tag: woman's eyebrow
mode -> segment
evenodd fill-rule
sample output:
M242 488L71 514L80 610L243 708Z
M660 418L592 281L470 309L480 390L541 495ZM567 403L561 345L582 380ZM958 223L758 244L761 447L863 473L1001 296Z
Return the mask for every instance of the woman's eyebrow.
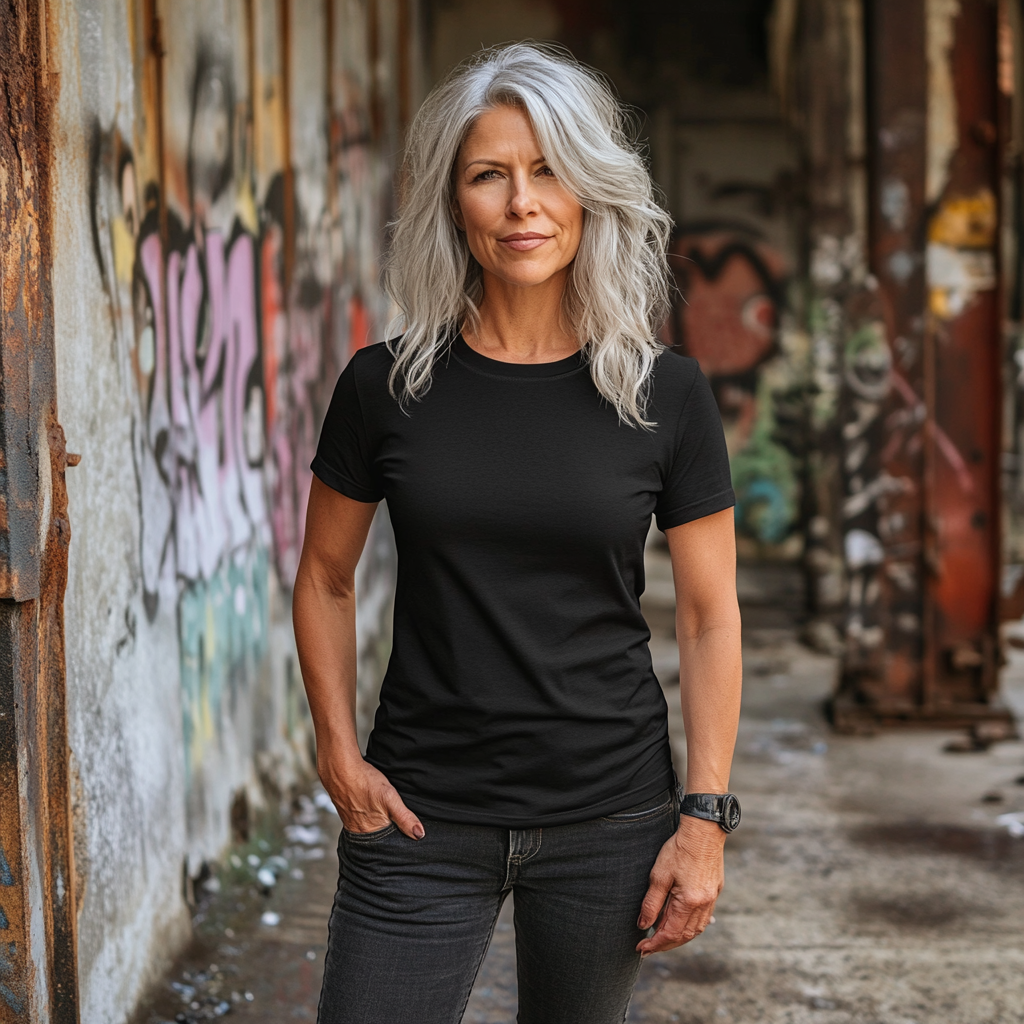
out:
M495 166L506 166L508 162L495 158L480 158L468 162L465 166L468 168L476 164L487 164ZM543 164L548 163L544 157L540 157L531 162L534 164Z

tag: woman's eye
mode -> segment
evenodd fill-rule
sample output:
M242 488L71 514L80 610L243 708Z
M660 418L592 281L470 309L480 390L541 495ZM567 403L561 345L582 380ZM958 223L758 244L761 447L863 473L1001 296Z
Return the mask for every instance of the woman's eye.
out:
M493 170L487 170L477 175L473 180L476 181L493 180L493 178L497 176L497 172Z
M549 166L545 166L540 169L540 174L554 177L554 173Z

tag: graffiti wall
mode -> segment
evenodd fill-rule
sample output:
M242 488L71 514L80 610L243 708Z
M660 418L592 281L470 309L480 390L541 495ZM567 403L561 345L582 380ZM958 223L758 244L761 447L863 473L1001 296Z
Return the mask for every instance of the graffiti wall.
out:
M797 371L782 328L787 305L787 260L752 227L741 223L711 222L680 228L673 241L670 257L677 285L677 297L664 335L667 344L697 359L710 382L723 418L737 497L736 520L739 533L762 545L778 545L787 539L797 520L798 485L793 452L787 449L779 428L781 394Z
M153 963L154 942L172 951L186 926L182 888L231 838L231 806L265 807L311 769L311 733L291 638L289 595L296 571L319 427L339 373L354 350L382 338L390 313L378 285L378 265L402 123L414 100L414 23L400 0L262 0L167 4L157 0L87 0L64 12L76 32L62 35L61 125L71 141L58 174L61 215L69 241L55 267L60 399L70 440L84 455L70 498L81 544L72 557L68 603L68 660L72 746L81 748L82 995L90 1019L120 1020ZM386 520L376 523L359 571L360 721L365 730L388 649L393 554ZM89 537L118 539L93 549Z

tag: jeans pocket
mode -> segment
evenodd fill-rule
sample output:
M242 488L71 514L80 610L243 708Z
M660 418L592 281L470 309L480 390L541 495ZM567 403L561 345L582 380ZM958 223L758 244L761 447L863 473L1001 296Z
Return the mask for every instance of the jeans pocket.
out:
M644 822L661 817L671 812L673 808L673 797L671 791L666 791L655 797L618 812L603 816L600 820L613 823L626 824Z
M342 835L346 838L357 843L364 843L378 841L383 839L390 835L397 829L397 825L393 822L389 822L387 825L380 829L367 833L353 832L343 827Z

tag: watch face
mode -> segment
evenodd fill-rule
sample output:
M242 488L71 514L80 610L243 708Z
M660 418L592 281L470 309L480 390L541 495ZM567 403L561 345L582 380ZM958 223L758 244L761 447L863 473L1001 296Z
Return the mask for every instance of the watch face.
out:
M727 831L731 832L737 828L740 822L741 816L741 811L738 799L734 795L730 794L725 797L722 810L723 824Z

